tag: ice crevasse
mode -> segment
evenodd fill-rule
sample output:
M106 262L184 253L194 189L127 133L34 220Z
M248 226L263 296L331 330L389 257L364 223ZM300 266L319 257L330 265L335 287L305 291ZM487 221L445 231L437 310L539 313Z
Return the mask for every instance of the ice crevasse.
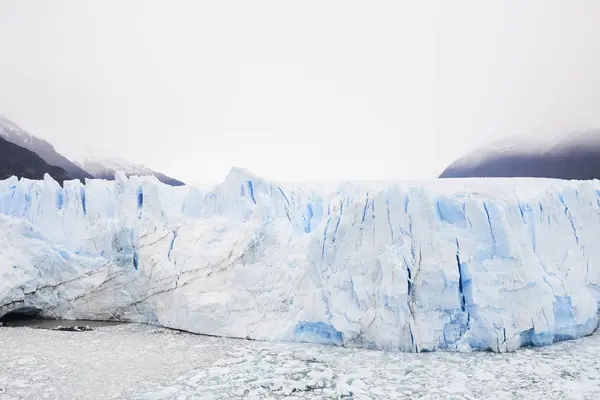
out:
M115 181L94 180L66 182L63 188L48 176L42 181L12 178L0 182L0 317L12 312L35 312L50 318L117 320L142 322L204 334L264 340L299 341L402 351L471 350L511 351L523 346L537 346L587 335L597 329L600 295L600 181L566 181L534 179L477 179L395 183L342 184L332 190L280 184L262 179L243 169L232 169L223 183L209 190L167 187L152 177L131 177L117 174Z

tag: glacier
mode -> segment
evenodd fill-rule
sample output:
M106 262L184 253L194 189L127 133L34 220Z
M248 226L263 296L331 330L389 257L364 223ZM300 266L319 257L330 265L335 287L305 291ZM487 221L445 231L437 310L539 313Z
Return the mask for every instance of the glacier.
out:
M600 181L563 181L547 179L474 179L415 182L345 183L332 188L285 185L261 178L244 169L234 168L222 183L211 189L166 186L153 177L129 177L117 172L115 180L66 181L62 187L47 175L42 181L12 178L0 182L0 317L13 312L35 313L48 318L133 321L209 335L275 341L295 341L413 352L489 350L502 353L526 346L539 346L591 334L598 327L600 289Z

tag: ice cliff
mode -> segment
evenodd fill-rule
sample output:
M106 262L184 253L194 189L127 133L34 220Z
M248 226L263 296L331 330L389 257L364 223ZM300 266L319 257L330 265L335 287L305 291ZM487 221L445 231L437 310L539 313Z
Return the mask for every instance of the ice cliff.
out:
M332 191L286 186L264 180L242 169L233 169L222 184L209 191L169 187L152 178L128 178L118 174L115 181L94 180L65 182L63 189L48 176L42 181L8 179L0 182L0 317L10 312L38 312L47 317L138 321L205 334L265 340L292 340L407 351L432 351L437 349L510 351L526 345L541 345L589 334L597 328L600 293L600 181L514 180L471 180L369 185L344 184Z

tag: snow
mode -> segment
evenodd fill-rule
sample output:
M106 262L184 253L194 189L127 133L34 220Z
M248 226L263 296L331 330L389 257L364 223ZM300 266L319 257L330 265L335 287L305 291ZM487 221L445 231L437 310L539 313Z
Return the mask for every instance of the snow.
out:
M505 137L499 140L484 145L472 151L463 157L455 161L451 166L463 168L479 164L487 160L495 158L507 153L510 155L541 155L549 153L567 153L574 148L582 147L593 148L598 147L598 140L600 136L600 131L596 130L585 130L577 132L555 132L541 136L539 135L518 135Z
M25 328L0 328L0 345L2 349L2 361L0 365L0 398L4 400L26 398L69 399L99 399L122 398L145 400L164 399L300 398L309 399L337 398L344 395L348 398L391 399L597 399L600 392L600 336L596 334L589 337L540 348L523 349L513 353L494 353L486 352L458 353L440 352L420 354L376 351L297 343L273 343L209 337L171 331L144 325L126 324L117 326L100 327L93 331L77 333Z
M72 319L121 320L152 324L210 335L273 341L294 341L413 352L444 350L469 352L473 350L512 351L523 346L538 346L589 335L597 328L600 280L600 250L596 244L600 226L600 182L530 179L478 179L391 183L344 183L334 190L284 185L260 178L243 169L233 169L223 183L209 190L168 187L152 177L127 177L118 173L115 181L90 180L84 185L74 180L61 187L48 176L42 181L8 179L0 183L0 315L19 310L39 310L44 317Z
M87 172L88 172L92 175L99 175L107 171L121 171L133 175L153 175L155 172L148 168L142 165L132 163L122 159L114 157L110 158L106 157L87 157L84 161L84 166Z
M21 143L27 143L32 141L33 136L11 121L4 116L0 115L0 135L5 139L10 142Z

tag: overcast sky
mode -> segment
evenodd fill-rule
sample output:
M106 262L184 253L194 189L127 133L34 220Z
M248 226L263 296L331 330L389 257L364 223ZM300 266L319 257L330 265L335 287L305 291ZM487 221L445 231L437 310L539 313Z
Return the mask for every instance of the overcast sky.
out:
M219 183L232 166L245 166L258 174L284 181L366 179L434 179L451 161L480 145L502 136L547 133L600 127L600 0L398 1L161 1L139 0L0 0L0 112L33 134L51 141L64 155L79 160L88 155L116 156L144 164L190 183Z

